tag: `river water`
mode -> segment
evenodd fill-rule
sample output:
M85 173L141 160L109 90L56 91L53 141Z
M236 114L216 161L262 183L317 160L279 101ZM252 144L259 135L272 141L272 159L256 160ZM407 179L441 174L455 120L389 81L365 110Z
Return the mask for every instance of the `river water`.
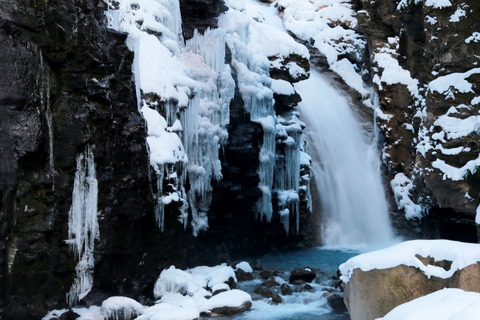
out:
M251 310L242 314L236 316L225 318L233 320L252 320L256 319L271 320L345 320L350 319L347 313L336 313L328 306L326 298L324 296L328 291L332 289L332 276L336 275L337 270L339 265L359 253L358 251L343 249L331 249L321 247L315 248L267 255L259 258L263 268L271 270L279 271L281 278L288 279L288 275L293 268L307 266L311 268L318 269L317 277L312 284L313 291L305 292L295 292L289 296L282 296L284 303L276 305L269 304L268 299L263 299L253 294L254 302ZM251 281L237 283L239 288L248 292L252 293L254 289L262 284L263 280L256 279Z

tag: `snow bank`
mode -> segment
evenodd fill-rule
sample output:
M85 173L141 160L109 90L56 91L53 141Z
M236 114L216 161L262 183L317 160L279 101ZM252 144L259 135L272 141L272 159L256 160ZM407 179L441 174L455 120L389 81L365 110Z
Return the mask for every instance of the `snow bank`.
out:
M480 293L472 292L467 292L460 289L448 288L431 293L431 294L418 298L403 304L395 308L382 318L376 320L422 320L426 319L445 320L475 320L479 319L480 311Z
M360 269L363 271L367 271L375 269L383 269L392 268L401 265L411 266L419 269L429 278L433 276L445 279L450 277L458 270L480 261L480 244L465 243L447 240L414 240L404 242L388 248L359 255L348 260L339 267L342 274L341 280L346 283L349 281L354 269ZM445 260L452 261L451 267L448 271L440 267L431 265L425 265L415 256L431 257L438 261Z

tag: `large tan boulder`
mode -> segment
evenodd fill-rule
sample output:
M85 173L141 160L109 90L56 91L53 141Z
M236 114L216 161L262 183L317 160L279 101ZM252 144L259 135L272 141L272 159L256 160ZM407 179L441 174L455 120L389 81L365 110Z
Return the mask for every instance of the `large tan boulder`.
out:
M400 244L388 249L381 250L379 255L374 252L362 255L352 262L348 261L341 268L344 284L344 300L352 320L371 320L383 317L394 308L404 303L444 288L458 288L468 291L480 292L480 257L480 245L441 240L418 240ZM410 243L412 248L407 248ZM418 250L422 253L417 255Z

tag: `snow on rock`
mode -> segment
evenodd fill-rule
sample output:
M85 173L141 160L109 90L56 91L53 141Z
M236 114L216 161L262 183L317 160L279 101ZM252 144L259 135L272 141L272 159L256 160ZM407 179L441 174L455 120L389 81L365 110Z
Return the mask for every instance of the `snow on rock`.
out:
M214 313L228 315L243 312L251 308L252 302L251 295L243 291L237 289L233 289L233 290L222 292L216 295L205 301L203 307L209 310Z
M101 312L106 319L111 320L127 320L135 318L143 313L144 308L141 304L134 300L130 298L121 296L113 296L103 301L101 307Z
M391 52L385 52L381 51L374 54L374 60L377 64L383 71L380 76L376 73L373 80L381 89L382 87L382 83L389 85L397 84L397 83L406 85L412 96L418 96L418 85L419 83L417 79L412 78L410 72L402 68L399 64L398 60L392 56Z
M426 319L445 320L474 320L478 319L480 312L480 293L472 292L468 292L460 289L450 288L445 288L403 304L395 308L382 318L376 320L422 320Z
M473 32L471 36L467 38L466 37L465 43L469 44L469 43L473 42L475 43L480 41L480 32Z
M160 300L156 301L161 305L173 306L176 308L186 308L189 310L197 310L197 314L214 312L225 314L236 311L245 310L251 306L251 299L250 295L240 290L230 290L230 285L236 282L235 272L233 268L224 264L212 267L200 266L192 269L184 270L177 269L173 266L166 270L162 271L154 287L154 296ZM144 312L145 317L140 319L158 319L149 317L150 311L146 310ZM216 292L216 295L212 296L212 292ZM213 311L219 308L223 310Z
M278 0L277 5L283 15L283 19L286 29L294 34L299 38L313 44L316 49L327 58L327 61L333 71L340 75L346 83L356 90L363 96L368 95L362 83L359 82L360 76L354 68L354 65L342 56L349 55L358 56L366 44L365 40L357 33L354 30L358 23L350 2L342 0L332 0L328 1L322 0L310 1Z
M394 178L391 182L391 187L394 193L395 201L399 209L403 209L405 212L405 217L408 219L422 219L424 210L420 205L416 204L411 200L411 196L410 192L413 188L413 184L411 180L406 177L404 173L397 173Z
M247 273L252 273L253 271L253 270L249 263L244 261L242 261L236 265L236 269L238 270L242 270Z
M462 119L455 117L451 117L447 114L441 116L435 121L434 126L440 126L448 139L455 139L467 136L467 135L480 129L480 116L472 116Z
M173 305L166 303L159 303L145 309L143 314L135 320L191 320L198 319L200 316L199 310L197 308L185 307L181 307Z
M198 292L203 292L207 288L212 288L216 285L222 283L227 283L231 281L237 282L236 281L235 273L233 268L224 264L212 267L201 266L183 271L172 266L168 269L162 271L155 285L154 291L154 295L156 298L160 298L170 294L181 293L179 294L193 296Z
M429 278L433 276L444 279L451 277L455 272L480 261L480 244L465 243L447 240L413 240L401 243L388 248L359 255L352 258L340 265L339 269L342 275L341 280L346 283L349 281L354 269L359 269L363 271L367 271L375 269L386 269L395 267L399 265L411 266L419 269ZM450 269L446 270L442 267L431 265L426 265L416 256L418 255L425 258L430 257L437 261L447 260L452 262Z
M449 99L454 99L457 92L464 93L473 92L472 84L466 79L472 75L480 73L480 68L475 68L463 73L453 73L443 76L437 78L429 83L429 88L431 92L436 92L440 93L444 95Z
M470 173L475 173L477 169L480 165L480 154L477 158L469 161L466 164L459 168L453 166L448 164L444 160L438 159L431 163L433 167L441 171L443 175L443 179L449 179L455 181L465 180L465 176L470 170Z
M291 95L295 94L295 90L290 82L284 80L280 80L272 79L271 89L276 93L278 94L285 95Z

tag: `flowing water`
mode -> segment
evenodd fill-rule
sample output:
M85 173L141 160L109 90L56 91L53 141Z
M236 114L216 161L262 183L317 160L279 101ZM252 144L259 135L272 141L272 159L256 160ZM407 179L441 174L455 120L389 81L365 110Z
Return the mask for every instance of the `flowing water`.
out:
M335 275L339 265L359 253L358 251L320 248L310 249L267 255L260 258L263 268L266 269L279 271L283 278L287 279L290 271L297 267L306 266L320 270L317 274L315 281L311 284L314 290L310 292L295 292L291 295L283 295L284 303L273 305L267 301L270 299L263 299L253 294L254 302L251 310L245 313L231 317L225 318L231 320L252 320L256 319L271 320L341 320L350 319L347 313L336 313L329 307L324 296L331 287L331 280L333 275ZM251 281L237 283L239 288L251 293L256 287L260 286L263 280L258 279Z
M393 234L388 215L388 209L380 173L378 155L373 145L366 142L367 138L359 123L355 118L348 99L340 94L338 90L331 85L328 78L312 69L310 78L295 85L295 89L302 96L302 101L299 106L302 121L306 123L309 152L312 157L312 169L315 181L316 193L320 199L313 199L315 208L321 211L322 219L322 234L323 244L328 246L355 247L381 245L392 241Z

